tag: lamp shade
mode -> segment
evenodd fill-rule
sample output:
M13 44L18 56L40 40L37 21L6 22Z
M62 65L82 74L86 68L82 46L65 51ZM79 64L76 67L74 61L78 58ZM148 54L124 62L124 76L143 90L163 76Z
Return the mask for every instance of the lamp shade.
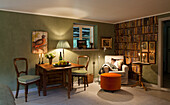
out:
M70 48L70 46L68 42L69 41L64 40L60 40L57 45L56 48L64 48L62 49L66 48Z

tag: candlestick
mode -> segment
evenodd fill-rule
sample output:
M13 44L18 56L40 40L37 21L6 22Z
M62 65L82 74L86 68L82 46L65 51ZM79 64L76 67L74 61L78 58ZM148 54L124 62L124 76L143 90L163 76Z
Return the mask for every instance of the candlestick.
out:
M42 63L40 64L44 64L43 60L44 54L42 52Z
M37 64L40 64L40 60L41 54L39 54L39 63Z

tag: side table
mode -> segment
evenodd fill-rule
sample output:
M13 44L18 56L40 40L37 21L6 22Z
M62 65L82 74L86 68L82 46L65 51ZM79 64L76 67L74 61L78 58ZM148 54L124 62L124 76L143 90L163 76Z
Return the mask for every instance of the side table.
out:
M135 82L137 83L131 86L132 87L136 87L137 85L142 86L145 90L146 92L147 89L144 85L142 81L142 71L143 65L149 65L149 63L139 62L133 62L133 64L136 64L140 66L139 77L139 81Z

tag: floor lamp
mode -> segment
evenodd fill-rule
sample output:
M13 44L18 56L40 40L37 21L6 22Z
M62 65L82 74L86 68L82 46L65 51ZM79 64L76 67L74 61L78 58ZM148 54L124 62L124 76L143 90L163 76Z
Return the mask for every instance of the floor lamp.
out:
M64 59L64 49L66 48L70 48L70 46L68 42L69 41L64 40L60 40L57 44L56 48L63 49L63 61Z

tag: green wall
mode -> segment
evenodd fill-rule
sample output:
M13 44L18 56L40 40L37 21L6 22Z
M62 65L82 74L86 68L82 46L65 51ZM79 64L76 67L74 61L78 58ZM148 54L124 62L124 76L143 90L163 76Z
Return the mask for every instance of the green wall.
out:
M158 45L155 46L157 46L156 49L156 64L154 64L147 66L149 65L145 65L143 68L143 79L147 82L157 84L158 80L158 59L159 61L158 56ZM158 22L160 18L170 17L170 13L166 14L160 15L158 17Z
M56 46L58 40L68 40L71 46L72 46L73 33L73 23L78 23L96 25L96 29L97 29L95 33L97 35L95 39L97 43L96 47L100 48L100 38L103 37L113 37L113 41L114 39L114 25L110 24L95 22L78 20L62 18L43 16L26 14L0 11L0 48L1 48L0 55L0 83L5 84L6 84L13 90L17 89L16 88L16 74L13 63L13 59L17 57L25 57L28 59L29 67L29 74L34 74L35 72L35 64L38 63L38 55L36 54L32 54L31 51L31 35L32 31L38 30L47 31L48 33L48 45L49 51L56 51L58 50L54 50ZM114 54L113 48L113 49L109 50L105 52L101 49L97 51L80 52L72 51L72 49L65 50L65 59L70 61L76 63L76 59L78 55L90 55L89 72L92 73L93 71L94 66L95 68L95 75L97 76L98 71L101 65L104 61L104 55L107 54ZM56 52L56 58L54 58L54 61L58 61L59 52ZM98 56L100 56L100 64L98 64ZM95 62L95 65L93 66L92 62ZM47 58L44 62L48 62Z

